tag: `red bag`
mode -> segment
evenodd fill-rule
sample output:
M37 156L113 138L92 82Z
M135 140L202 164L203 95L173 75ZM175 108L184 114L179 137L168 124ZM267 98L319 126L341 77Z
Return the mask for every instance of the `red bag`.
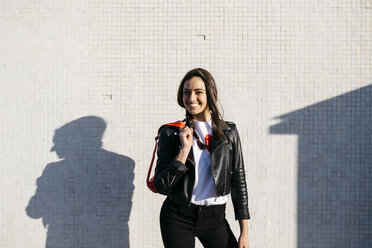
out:
M167 126L173 126L181 128L185 128L185 123L178 121L179 122L170 123L162 125L158 130L158 134L155 138L155 142L156 142L152 158L148 172L147 179L146 178L147 186L152 192L157 193L158 193L154 185L154 176L150 178L151 173L153 164L154 161L157 148L157 140L159 139L159 135L162 127Z

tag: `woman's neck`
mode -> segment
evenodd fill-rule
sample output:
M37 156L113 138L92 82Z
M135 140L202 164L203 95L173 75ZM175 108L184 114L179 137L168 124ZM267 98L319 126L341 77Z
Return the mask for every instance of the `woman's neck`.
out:
M209 122L211 119L211 113L210 115L209 111L207 111L198 115L196 115L192 117L194 119L192 120L203 122Z
M210 123L213 121L211 119L202 121L200 120L193 119L195 120L192 120L196 123Z

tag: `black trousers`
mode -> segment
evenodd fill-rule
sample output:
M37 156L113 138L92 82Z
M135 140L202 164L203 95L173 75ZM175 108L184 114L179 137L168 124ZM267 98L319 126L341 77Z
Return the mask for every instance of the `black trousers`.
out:
M160 224L162 237L165 248L195 248L195 237L197 237L205 248L234 248L238 246L237 241L225 217L225 212L226 204L213 206L201 206L193 205L190 207L180 205L166 199L162 206L160 216Z

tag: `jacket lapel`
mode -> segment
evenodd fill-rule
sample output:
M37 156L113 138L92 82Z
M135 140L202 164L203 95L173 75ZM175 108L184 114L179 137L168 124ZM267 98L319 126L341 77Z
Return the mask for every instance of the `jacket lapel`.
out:
M189 154L188 155L188 159L187 157L186 163L189 163L194 166L195 161L194 163L193 147L192 149L191 147Z
M210 154L212 154L215 149L222 145L227 143L226 139L221 138L217 138L217 136L215 132L215 130L213 130L212 140L211 145L211 149ZM223 132L226 133L227 127L223 127Z

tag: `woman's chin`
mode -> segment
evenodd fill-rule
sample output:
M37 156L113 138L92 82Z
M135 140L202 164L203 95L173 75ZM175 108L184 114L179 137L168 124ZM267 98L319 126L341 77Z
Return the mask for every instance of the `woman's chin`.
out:
M202 112L195 110L189 110L189 113L194 116L198 115Z

